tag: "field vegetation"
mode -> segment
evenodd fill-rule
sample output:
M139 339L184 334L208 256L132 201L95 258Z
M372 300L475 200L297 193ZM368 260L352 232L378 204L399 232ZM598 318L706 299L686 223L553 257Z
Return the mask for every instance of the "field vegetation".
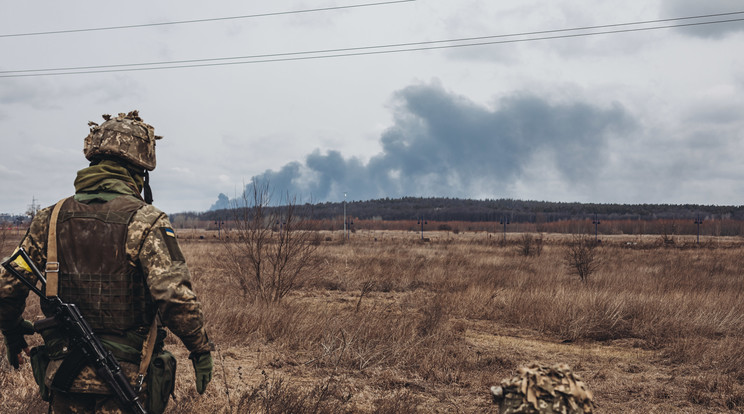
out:
M275 302L244 294L231 248L226 248L230 234L198 230L181 230L178 235L193 276L194 287L205 310L210 336L216 344L214 379L205 395L196 394L187 352L172 335L165 341L179 360L175 401L170 404L168 413L364 413L493 412L487 389L531 362L549 365L562 362L572 366L594 393L598 412L625 413L712 412L744 412L744 283L744 240L737 237L704 237L698 245L694 238L609 235L590 245L592 261L581 276L569 258L577 237L551 233L509 234L460 231L427 231L425 239L416 231L356 231L345 241L340 232L322 232L314 239L317 264L294 280L292 289ZM14 372L4 359L0 364L0 404L5 412L46 412L46 405L38 399L28 363ZM26 318L38 318L38 305L28 307ZM2 256L10 253L17 239L3 246Z

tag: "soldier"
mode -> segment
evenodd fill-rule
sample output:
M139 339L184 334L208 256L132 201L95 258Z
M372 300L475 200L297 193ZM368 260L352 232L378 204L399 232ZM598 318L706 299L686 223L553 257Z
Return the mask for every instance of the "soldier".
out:
M75 195L41 211L36 215L20 244L39 268L47 271L46 294L76 304L103 344L111 351L134 386L145 381L140 397L149 413L163 412L173 390L176 362L172 355L163 349L166 327L180 339L189 351L196 377L196 389L201 395L211 379L213 363L210 352L213 347L206 334L201 306L191 287L190 275L169 220L165 214L151 205L152 197L149 185L149 171L154 170L156 162L154 129L140 119L137 110L114 118L106 114L101 125L90 122L90 132L84 141L84 155L91 162L89 167L78 171L74 184ZM22 318L29 289L0 268L0 323L9 362L16 369L23 360L23 352L30 356L35 378L42 395L55 413L80 413L122 412L119 402L89 366L73 362L78 356L58 329L52 327L41 332L45 344L30 351L23 336L35 333L32 324ZM41 309L48 316L49 310Z
M527 367L520 367L517 376L503 380L499 386L492 386L490 390L493 403L498 405L498 414L591 414L594 408L593 396L581 379L565 364L559 364L549 367L533 364Z

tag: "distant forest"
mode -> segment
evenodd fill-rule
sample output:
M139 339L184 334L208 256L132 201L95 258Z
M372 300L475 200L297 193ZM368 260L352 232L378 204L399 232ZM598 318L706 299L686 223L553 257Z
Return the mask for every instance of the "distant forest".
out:
M699 217L704 220L744 220L744 206L724 206L684 204L608 204L561 202L531 201L508 199L480 200L449 198L432 198L406 197L397 199L388 198L365 201L350 201L346 203L346 215L357 220L373 220L392 221L424 219L439 222L499 222L505 218L511 223L547 223L568 220L590 220L596 218L600 220L693 220ZM304 215L314 220L334 220L344 215L344 202L327 203L301 205ZM203 220L207 221L230 220L235 213L229 210L216 210L200 213L179 213L171 216L173 220Z

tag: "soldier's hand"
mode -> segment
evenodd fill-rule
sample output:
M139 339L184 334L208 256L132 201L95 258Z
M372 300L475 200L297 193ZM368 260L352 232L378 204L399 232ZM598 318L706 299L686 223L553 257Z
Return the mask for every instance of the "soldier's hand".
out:
M33 324L29 320L24 320L11 330L7 330L2 331L7 357L10 364L16 369L18 369L23 360L22 352L25 352L27 356L30 353L29 348L24 336L34 334Z
M212 380L213 361L210 352L194 354L193 352L189 357L192 361L194 367L197 393L201 394L204 393L208 384Z

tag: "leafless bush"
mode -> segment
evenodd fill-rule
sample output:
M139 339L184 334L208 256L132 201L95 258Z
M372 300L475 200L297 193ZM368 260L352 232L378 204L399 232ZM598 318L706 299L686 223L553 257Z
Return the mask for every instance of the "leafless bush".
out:
M660 237L662 246L674 246L676 241L673 236L677 231L677 227L676 222L673 221L669 222L664 222L661 229L661 233Z
M595 240L588 236L584 235L577 235L569 243L564 258L567 264L572 271L577 274L582 282L586 282L589 276L596 271L599 265L598 257L596 248L598 244Z
M294 198L286 197L285 204L280 207L272 207L272 193L268 182L260 183L254 180L249 193L244 190L241 207L236 206L234 217L235 228L229 231L230 237L225 239L224 244L228 259L230 275L240 287L244 297L253 297L266 302L277 302L298 286L315 272L320 264L316 252L320 244L318 232L310 228L308 218L301 215Z
M531 233L523 233L519 240L518 251L521 255L526 257L533 256L540 256L542 252L543 244L543 238L542 234L538 237L533 236Z

